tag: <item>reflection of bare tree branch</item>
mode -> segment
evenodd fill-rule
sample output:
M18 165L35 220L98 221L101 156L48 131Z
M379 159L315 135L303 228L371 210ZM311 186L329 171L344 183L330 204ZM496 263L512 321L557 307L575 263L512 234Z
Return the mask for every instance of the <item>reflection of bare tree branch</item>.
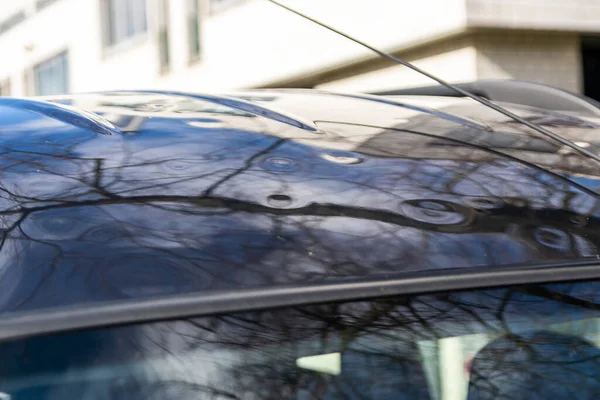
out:
M554 333L517 334L510 329L514 321L522 322L525 315L537 329L543 324L577 320L583 316L579 311L589 310L589 301L573 294L590 283L579 283L567 288L563 286L529 286L518 290L501 289L392 298L381 300L308 306L156 323L58 335L2 344L0 354L11 362L0 362L0 386L18 398L19 391L10 387L23 388L19 380L24 376L36 378L41 370L40 380L58 391L63 384L60 377L68 377L83 368L93 368L76 382L80 390L95 391L94 369L109 366L115 379L104 378L100 387L112 388L110 393L123 397L129 391L143 394L144 398L191 398L258 399L304 398L314 400L333 396L337 399L375 398L386 393L401 399L432 399L431 386L422 370L424 361L417 342L465 336L465 345L476 334L489 334L487 345L477 353L471 371L470 390L479 393L478 399L528 399L533 390L543 394L548 387L559 386L557 393L573 393L592 392L600 387L596 371L600 366L600 351L588 342ZM342 365L338 376L300 368L295 364L300 357L340 352ZM27 364L13 355L33 351L44 347L48 362ZM69 339L78 346L74 350L86 349L87 353L72 357L70 348L57 345ZM461 364L438 367L461 368ZM543 313L541 318L535 318L536 310Z
M241 168L237 169L229 174L218 181L209 186L204 192L204 196L209 196L221 185L234 177L239 175L243 173L252 167L255 160L262 156L271 152L277 148L281 145L287 141L284 139L280 139L275 141L263 150L260 151L245 160L245 166Z
M65 201L58 204L52 204L16 210L7 210L0 212L0 215L20 215L18 223L22 223L27 216L38 212L82 207L111 205L118 204L130 204L154 206L158 203L176 203L189 204L194 206L214 209L265 215L285 216L343 217L382 222L388 224L409 227L413 226L432 231L453 232L459 233L471 231L472 225L440 226L426 224L393 212L331 204L310 204L306 206L292 209L276 208L241 200L207 196L201 197L177 196L153 196L138 196L103 198L73 202ZM535 225L534 219L516 214L514 208L506 207L505 209L487 210L485 214L478 215L477 233L503 231L505 226L522 221ZM568 213L558 210L539 210L540 224L550 224L558 220L567 220L573 216ZM597 236L594 226L600 222L590 218L588 222L588 227L579 228L584 231L589 231L588 236Z
M515 291L533 295L542 298L587 309L594 310L600 310L600 303L595 302L574 297L558 291L552 291L540 286L528 286L526 287L516 288Z

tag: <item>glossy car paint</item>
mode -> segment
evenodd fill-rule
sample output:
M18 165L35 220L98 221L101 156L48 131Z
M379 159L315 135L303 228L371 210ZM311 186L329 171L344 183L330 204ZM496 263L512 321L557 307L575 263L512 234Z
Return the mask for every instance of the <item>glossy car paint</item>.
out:
M382 277L392 274L474 267L500 267L512 264L595 259L600 257L598 227L598 165L468 100L340 95L309 91L263 91L222 97L152 92L99 93L40 100L0 99L0 213L3 232L0 255L0 274L6 285L0 296L0 311L6 313L125 299L141 299L192 293L263 288L283 284L307 284ZM595 148L600 130L595 121L582 117L514 106L510 109L588 147Z

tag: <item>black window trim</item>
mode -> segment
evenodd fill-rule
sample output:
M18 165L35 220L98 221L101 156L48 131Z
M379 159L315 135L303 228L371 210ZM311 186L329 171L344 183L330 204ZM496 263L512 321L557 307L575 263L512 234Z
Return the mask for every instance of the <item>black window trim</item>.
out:
M224 291L150 299L113 302L100 305L87 305L39 310L33 313L16 313L0 319L0 341L13 340L29 337L78 330L179 319L237 312L241 312L328 303L356 301L405 295L425 294L448 291L470 290L518 285L540 284L600 279L600 260L593 258L583 260L509 266L492 268L484 267L417 272L395 276L377 277L360 280L344 280L308 285L284 285L253 289Z

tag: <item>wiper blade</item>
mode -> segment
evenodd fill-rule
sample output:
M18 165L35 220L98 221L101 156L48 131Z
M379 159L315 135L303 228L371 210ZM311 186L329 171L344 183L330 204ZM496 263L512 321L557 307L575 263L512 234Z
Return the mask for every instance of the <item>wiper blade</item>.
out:
M387 59L404 66L420 74L425 76L441 85L453 90L462 95L469 98L502 114L563 145L582 155L586 156L594 160L600 164L600 156L553 132L541 126L535 124L500 106L486 99L473 94L434 75L427 72L408 62L376 48L366 43L313 18L275 0L266 0L299 16L323 27L356 43Z

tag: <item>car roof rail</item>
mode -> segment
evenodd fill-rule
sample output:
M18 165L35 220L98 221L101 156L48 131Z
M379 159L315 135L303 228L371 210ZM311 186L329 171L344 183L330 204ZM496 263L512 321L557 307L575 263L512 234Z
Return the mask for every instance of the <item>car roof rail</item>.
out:
M600 117L600 102L585 96L562 89L530 81L485 79L455 85L471 93L485 98L489 100L524 105L556 111L576 112L595 117ZM461 94L449 88L439 85L383 91L371 94L380 95L409 95L432 96L463 97Z

